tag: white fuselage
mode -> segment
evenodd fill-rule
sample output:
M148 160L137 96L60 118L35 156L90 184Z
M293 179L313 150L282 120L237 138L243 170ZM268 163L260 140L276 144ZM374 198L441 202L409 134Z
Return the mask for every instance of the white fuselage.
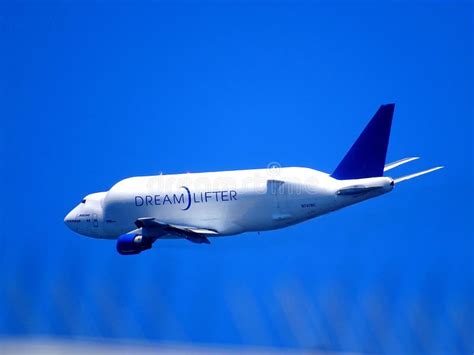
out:
M217 231L220 236L239 234L245 232L270 230L292 225L390 191L393 187L393 179L386 177L381 177L353 180L337 180L322 172L307 168L278 168L217 172L135 177L124 179L113 186L109 191L89 195L74 209L65 218L66 223L77 232L92 237L113 239L136 228L134 223L140 218L152 217L164 223L203 228ZM351 186L376 187L368 192L345 195L339 195L338 190Z

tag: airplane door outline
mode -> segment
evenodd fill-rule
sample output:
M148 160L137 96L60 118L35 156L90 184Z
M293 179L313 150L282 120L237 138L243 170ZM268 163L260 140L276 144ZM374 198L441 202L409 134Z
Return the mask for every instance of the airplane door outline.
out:
M272 197L274 201L275 205L274 214L273 218L277 220L282 219L286 219L292 215L289 210L288 201L288 188L287 184L283 181L277 180L267 180L267 191Z

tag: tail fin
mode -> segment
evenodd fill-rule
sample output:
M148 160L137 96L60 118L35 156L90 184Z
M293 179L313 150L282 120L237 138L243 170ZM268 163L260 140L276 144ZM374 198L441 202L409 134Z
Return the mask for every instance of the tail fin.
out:
M385 162L390 133L394 109L395 104L387 104L381 106L374 116L345 156L331 175L334 178L340 180L365 178L383 176Z

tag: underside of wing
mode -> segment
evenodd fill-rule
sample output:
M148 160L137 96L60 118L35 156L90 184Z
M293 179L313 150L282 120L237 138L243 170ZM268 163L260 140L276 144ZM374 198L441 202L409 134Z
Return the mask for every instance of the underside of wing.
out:
M157 239L166 235L170 235L187 239L196 243L205 243L209 244L208 236L216 236L220 233L214 230L192 226L187 226L164 223L154 218L140 218L134 223L141 229L144 236L149 236Z
M153 243L160 238L167 238L171 237L178 238L183 238L195 243L203 243L210 244L210 243L207 237L219 235L217 231L214 230L191 226L183 226L170 224L162 222L154 218L139 218L135 223L137 229L120 236L117 241L117 250L120 254L125 255L138 254L143 251L151 248Z

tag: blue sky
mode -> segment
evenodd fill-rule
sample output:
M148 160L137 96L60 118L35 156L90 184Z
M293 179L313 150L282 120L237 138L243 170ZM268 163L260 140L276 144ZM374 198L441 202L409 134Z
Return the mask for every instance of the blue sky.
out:
M176 342L382 352L466 352L474 350L473 177L473 6L468 3L361 3L261 2L161 3L25 2L0 4L1 84L0 176L3 188L0 313L0 335L142 340ZM284 230L216 240L209 247L176 240L156 244L154 249L137 257L119 257L114 242L93 240L75 235L62 224L63 216L89 192L105 191L122 178L139 175L260 168L273 161L285 166L306 166L331 173L381 103L397 103L387 161L419 154L423 159L393 172L397 176L442 164L445 170L402 184L390 195Z

